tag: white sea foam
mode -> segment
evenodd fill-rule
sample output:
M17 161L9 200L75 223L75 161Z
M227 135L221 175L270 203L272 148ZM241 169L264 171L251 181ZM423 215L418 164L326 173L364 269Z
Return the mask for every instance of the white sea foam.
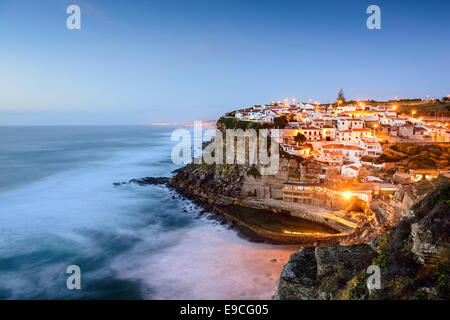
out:
M195 219L199 209L186 200L171 198L177 194L162 186L140 186L131 184L114 187L113 183L146 176L168 176L175 167L169 162L171 145L168 134L159 136L151 147L146 148L147 138L132 140L145 146L136 147L133 142L119 141L131 147L121 148L111 147L106 143L97 149L83 149L75 151L83 154L83 161L74 163L67 163L67 167L31 180L0 192L0 298L133 298L201 299L270 298L273 294L281 268L294 248L250 243L238 237L234 232L205 219ZM82 271L83 288L80 292L68 291L65 286L65 269L71 263L79 263ZM127 281L109 287L107 283L115 281ZM135 283L143 295L135 295Z
M283 265L287 262L290 254L299 248L294 246L277 246L260 243L251 243L237 236L235 232L228 230L222 226L214 225L209 221L204 221L193 227L175 231L160 236L162 243L169 244L165 249L155 255L138 254L143 244L137 247L133 257L124 261L132 261L128 268L122 268L123 261L117 261L115 267L121 269L120 277L140 280L147 284L151 290L146 298L157 299L271 299L275 292L277 281Z

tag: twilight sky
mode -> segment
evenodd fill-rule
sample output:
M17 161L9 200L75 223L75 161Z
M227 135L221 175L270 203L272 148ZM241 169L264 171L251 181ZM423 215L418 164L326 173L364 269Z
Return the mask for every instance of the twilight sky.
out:
M424 97L428 94L439 98L450 93L450 2L445 0L416 1L344 0L315 1L217 0L137 0L133 1L79 0L0 0L0 125L139 124L164 121L212 120L227 111L248 105L290 98L306 101L310 99L325 102L333 101L341 87L348 98L363 99L383 99ZM75 3L81 7L81 30L67 30L66 25L66 7ZM371 3L381 7L381 30L369 30L366 26L366 9Z

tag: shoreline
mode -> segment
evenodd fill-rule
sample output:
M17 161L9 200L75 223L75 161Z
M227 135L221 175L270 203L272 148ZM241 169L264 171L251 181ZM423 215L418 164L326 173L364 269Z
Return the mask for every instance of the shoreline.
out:
M168 188L173 190L180 196L191 201L195 204L202 208L202 216L206 211L210 212L208 219L212 219L217 221L222 225L227 224L230 229L234 229L239 236L251 242L262 242L277 245L325 246L334 245L349 241L354 235L356 228L351 228L344 226L333 220L319 215L313 212L304 212L300 213L271 206L264 208L257 205L255 200L231 198L221 195L216 195L215 199L205 198L197 194L193 194L173 183L173 178L161 177L148 177L140 179L132 179L128 182L117 182L113 185L118 186L123 184L134 183L141 185L164 185ZM268 218L281 219L282 223L277 226L282 230L271 230L263 226L263 220ZM249 217L248 213L238 213L232 212L237 209L243 211L253 210L255 214ZM183 167L174 171L175 175L181 172L187 167ZM301 224L307 224L310 230L301 230L305 226ZM301 225L301 229L297 230L299 224ZM260 213L261 217L257 217Z

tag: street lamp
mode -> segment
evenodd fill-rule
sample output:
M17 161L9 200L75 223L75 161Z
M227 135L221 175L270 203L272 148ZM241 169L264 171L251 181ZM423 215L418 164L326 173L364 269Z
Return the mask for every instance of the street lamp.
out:
M376 136L376 129L378 125L376 123L374 126L374 136Z
M416 112L414 109L412 112L412 117L414 117L414 115Z

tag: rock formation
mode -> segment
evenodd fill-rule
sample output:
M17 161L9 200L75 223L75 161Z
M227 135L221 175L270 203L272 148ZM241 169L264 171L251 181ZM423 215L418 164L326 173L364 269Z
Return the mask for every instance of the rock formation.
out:
M449 299L449 269L450 248L449 242L450 228L450 184L448 180L441 180L441 184L431 193L412 207L411 217L400 222L397 226L378 236L368 244L362 244L347 246L317 247L306 247L291 255L290 261L286 264L280 277L275 299L439 299ZM381 289L368 289L366 282L369 276L366 272L368 265L376 265L380 267L381 275Z

